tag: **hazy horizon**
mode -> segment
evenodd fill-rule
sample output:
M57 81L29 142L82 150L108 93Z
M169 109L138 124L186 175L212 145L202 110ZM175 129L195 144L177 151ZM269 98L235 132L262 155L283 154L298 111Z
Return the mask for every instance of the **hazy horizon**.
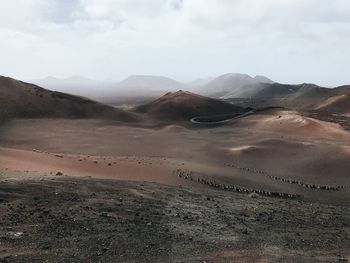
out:
M314 84L326 88L334 88L342 86L349 85L348 83L339 84L335 85L324 85L314 82L280 82L273 79L268 76L264 75L251 75L247 73L235 72L227 72L217 76L199 77L183 81L178 79L167 76L156 75L138 74L132 74L128 75L123 78L116 79L110 78L100 78L102 79L95 78L91 78L87 76L81 75L57 76L50 75L40 78L32 79L28 79L18 78L14 76L4 75L0 75L1 76L7 77L30 83L36 84L40 86L40 82L41 83L49 84L50 80L57 81L57 83L66 81L68 85L71 80L71 83L80 84L85 81L95 82L100 84L104 82L107 84L119 84L133 76L140 77L144 76L149 77L156 77L167 78L189 87L197 82L202 84L198 84L194 86L204 86L203 82L204 83L208 83L213 80L224 75L231 74L238 74L247 75L253 78L261 76L270 79L274 82L282 84L291 85L310 84Z
M348 33L350 32L350 2L343 0L328 1L322 0L249 1L205 0L154 0L150 1L132 0L54 0L50 1L38 0L13 0L0 2L0 74L23 80L35 80L50 76L65 78L76 75L98 80L110 79L117 81L124 79L130 75L149 75L164 76L183 82L188 82L200 78L214 77L227 73L245 73L252 76L262 75L281 83L313 83L323 86L336 86L350 83L350 77L347 71L348 58L350 54Z

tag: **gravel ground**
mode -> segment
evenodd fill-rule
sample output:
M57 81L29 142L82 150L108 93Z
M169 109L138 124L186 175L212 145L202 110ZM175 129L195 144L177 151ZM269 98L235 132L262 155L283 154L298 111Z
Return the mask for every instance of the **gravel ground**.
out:
M0 262L347 262L350 258L350 207L258 196L254 198L244 194L222 191L202 186L167 186L154 183L146 183L66 177L68 178L50 178L39 181L1 181L0 186Z

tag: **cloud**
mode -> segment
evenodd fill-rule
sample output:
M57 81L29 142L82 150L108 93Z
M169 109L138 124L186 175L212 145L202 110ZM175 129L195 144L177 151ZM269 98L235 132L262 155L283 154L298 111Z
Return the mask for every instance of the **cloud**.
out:
M245 72L251 74L263 74L282 82L314 82L327 85L332 84L350 83L350 78L346 69L350 52L348 47L350 43L350 3L346 0L214 0L49 0L13 0L0 2L0 73L22 78L34 78L49 75L65 76L80 74L95 78L122 78L130 74L150 74L165 75L184 80L199 77L211 76L227 72Z

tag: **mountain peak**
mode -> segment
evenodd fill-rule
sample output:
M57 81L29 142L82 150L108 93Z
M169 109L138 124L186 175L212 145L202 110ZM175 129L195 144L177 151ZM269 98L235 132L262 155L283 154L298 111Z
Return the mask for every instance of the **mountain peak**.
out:
M261 75L258 75L254 77L254 79L261 83L267 83L271 84L275 82L270 79L266 77Z

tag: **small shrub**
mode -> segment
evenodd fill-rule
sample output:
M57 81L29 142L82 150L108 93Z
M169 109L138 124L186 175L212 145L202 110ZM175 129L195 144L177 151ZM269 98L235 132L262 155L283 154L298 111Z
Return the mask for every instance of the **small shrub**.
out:
M260 195L255 192L252 192L248 194L249 197L254 198L258 198L259 196Z

